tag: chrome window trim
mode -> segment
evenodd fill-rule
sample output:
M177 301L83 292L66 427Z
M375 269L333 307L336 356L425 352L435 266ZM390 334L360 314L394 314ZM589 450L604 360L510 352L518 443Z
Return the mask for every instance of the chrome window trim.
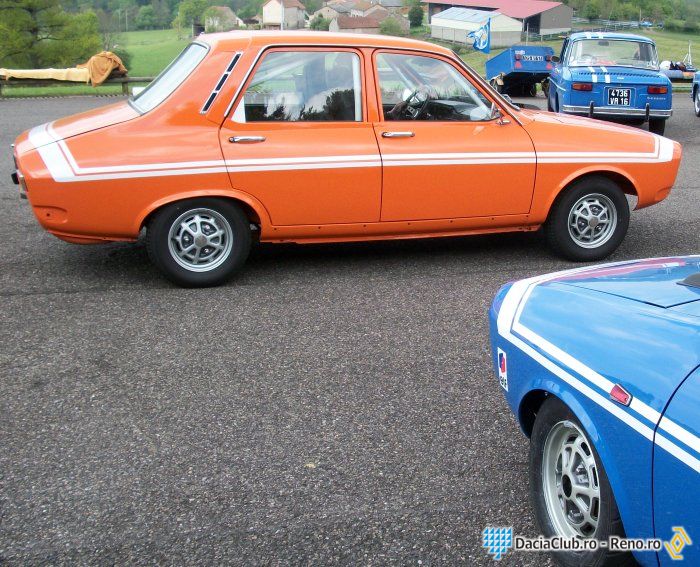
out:
M242 54L240 51L235 53L232 59L220 77L215 84L213 89L205 101L199 114L204 114L208 111L228 79L240 58Z
M228 118L234 103L240 95L243 88L248 82L251 74L266 51L270 49L285 48L295 48L306 49L319 47L329 49L337 48L346 49L382 49L390 51L410 51L418 53L423 53L431 55L445 56L446 55L425 49L421 49L414 47L387 47L382 45L362 44L353 45L342 43L315 43L311 44L299 43L271 43L262 47L249 67L246 73L228 105L224 114L224 120ZM452 57L450 60L458 63L461 68L469 69L461 59ZM468 75L472 76L471 70Z

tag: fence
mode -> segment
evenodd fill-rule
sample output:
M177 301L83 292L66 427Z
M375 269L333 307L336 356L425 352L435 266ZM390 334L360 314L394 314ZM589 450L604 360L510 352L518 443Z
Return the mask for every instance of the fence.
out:
M22 87L41 87L57 85L66 86L86 86L86 84L66 81L61 81L49 79L0 79L0 97L3 96L5 89L12 88L15 86ZM123 95L130 95L130 84L149 83L153 80L153 77L130 77L116 77L108 79L100 86L109 85L121 84ZM96 89L100 88L99 85Z

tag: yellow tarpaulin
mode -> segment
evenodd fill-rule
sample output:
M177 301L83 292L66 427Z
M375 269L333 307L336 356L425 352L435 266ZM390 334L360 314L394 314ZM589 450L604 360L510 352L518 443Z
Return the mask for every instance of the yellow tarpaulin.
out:
M88 83L90 79L88 68L49 69L27 69L25 70L0 68L0 76L6 79L51 79L55 80Z
M24 70L0 68L0 77L7 79L49 79L75 82L90 83L94 86L100 85L112 75L122 76L127 74L127 70L118 56L108 51L103 51L93 56L85 63L73 68L59 69L28 69Z

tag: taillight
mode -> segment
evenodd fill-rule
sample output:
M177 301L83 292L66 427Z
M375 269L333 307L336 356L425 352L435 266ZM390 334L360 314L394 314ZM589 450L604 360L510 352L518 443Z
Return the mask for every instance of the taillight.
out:
M578 91L592 91L593 87L592 83L573 83L572 85L572 89Z
M648 94L667 94L668 92L668 88L664 86L649 86L647 89Z
M545 55L545 61L550 62L552 60L552 56L551 55L547 55L546 57Z
M615 401L625 406L629 406L632 400L632 395L619 385L615 384L610 392L610 398Z
M520 54L515 54L515 60L518 61L522 60L522 55Z

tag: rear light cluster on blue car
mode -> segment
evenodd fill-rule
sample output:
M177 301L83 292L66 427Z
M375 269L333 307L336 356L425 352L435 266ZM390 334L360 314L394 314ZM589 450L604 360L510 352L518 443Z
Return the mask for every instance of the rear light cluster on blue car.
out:
M668 92L668 87L664 86L648 86L647 90L648 94L667 94Z
M592 83L573 83L572 88L573 90L580 91L592 91L593 87Z

